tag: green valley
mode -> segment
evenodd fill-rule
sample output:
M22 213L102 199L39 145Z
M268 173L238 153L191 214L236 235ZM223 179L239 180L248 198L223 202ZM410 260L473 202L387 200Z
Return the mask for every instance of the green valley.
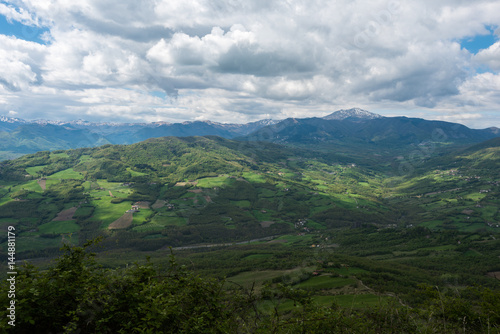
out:
M236 302L230 296L240 294L252 296L247 314L237 321L254 321L257 327L285 333L301 309L309 320L333 316L341 322L351 317L376 313L393 319L398 314L406 313L397 320L400 326L427 331L453 331L464 326L472 332L481 332L488 328L499 329L500 321L490 304L476 296L499 294L500 251L498 155L500 148L497 140L450 151L438 151L406 174L395 174L393 163L371 168L369 163L349 163L327 152L268 143L242 142L208 136L179 138L171 137L157 138L134 144L35 153L2 163L0 169L0 225L3 231L9 226L15 227L18 259L29 259L43 268L54 268L50 261L59 254L61 245L70 253L84 251L79 247L96 238L102 240L94 248L97 262L104 268L86 275L113 275L114 271L126 273L134 262L153 270L174 270L169 255L172 251L176 262L207 280L215 279L227 295L221 303ZM469 303L473 300L478 303L468 312L451 307L456 303ZM372 320L365 322L389 327L386 320ZM472 318L466 325L461 322L464 316ZM8 238L2 238L2 253Z

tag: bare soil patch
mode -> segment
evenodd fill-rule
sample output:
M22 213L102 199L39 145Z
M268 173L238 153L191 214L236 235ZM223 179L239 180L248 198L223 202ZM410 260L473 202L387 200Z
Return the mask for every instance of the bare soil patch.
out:
M266 243L285 243L289 242L285 239L274 239L276 240L272 240Z
M210 196L203 196L207 202L207 203L211 203L212 201Z
M52 220L54 221L62 221L73 220L73 216L77 209L77 207L73 207L66 210L61 211L57 216L57 217Z
M195 185L199 182L197 181L189 181L187 182L178 182L174 185L177 186L182 186L191 185Z
M271 225L275 223L274 221L263 221L261 222L260 223L261 227L263 228L267 228L271 226Z
M167 201L163 200L158 200L160 199L156 200L154 204L152 206L153 209L158 209L164 207L166 205Z
M195 189L191 190L188 190L188 192L194 193L198 194L203 192L203 190L201 189Z
M140 202L136 202L135 205L136 205L141 209L149 209L150 205L150 202L148 201L138 201Z
M498 272L489 272L488 271L487 276L498 279L499 281L500 279L500 271L496 271Z
M38 180L37 181L38 184L44 192L46 189L46 180L44 179L40 179Z
M122 229L127 228L130 226L131 226L133 219L133 213L126 213L118 219L111 223L108 227L108 229Z

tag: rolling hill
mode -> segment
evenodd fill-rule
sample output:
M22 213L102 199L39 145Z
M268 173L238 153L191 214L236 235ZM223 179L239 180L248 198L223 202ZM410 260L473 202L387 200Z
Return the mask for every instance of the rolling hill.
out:
M127 318L134 301L155 306L154 310L140 307L152 319L163 319L154 312L172 311L172 296L195 296L191 305L199 306L199 292L208 292L206 282L218 282L214 289L219 305L243 305L248 323L260 329L300 329L304 320L318 332L338 325L328 321L334 316L346 330L357 326L355 332L364 332L368 326L376 326L377 330L393 331L395 324L403 332L460 332L481 333L500 324L495 312L498 308L500 239L498 153L500 143L497 138L466 147L451 147L415 164L413 172L394 175L373 165L367 155L363 164L347 163L349 155L315 150L316 145L297 147L267 142L229 140L215 136L153 138L130 145L103 145L98 147L38 152L0 163L0 230L15 229L16 263L28 259L46 270L19 266L18 290L24 305L34 305L32 309L19 309L19 314L28 316L48 328L55 326L39 314L39 306L55 299L61 301L48 318L61 318L61 329L69 321L62 310L72 309L79 317L69 317L80 326L124 326L110 322L106 307L97 309L92 306L99 302L123 308ZM97 263L87 261L88 241L103 238L95 249ZM9 243L5 233L0 242L0 255L6 257ZM88 301L65 304L76 292ZM47 262L58 254L62 245L64 254L54 263ZM0 289L5 300L7 285L3 279ZM34 328L31 322L20 322L21 328ZM160 304L149 302L165 295ZM197 274L186 274L187 267Z
M378 226L405 226L409 225L442 226L441 222L446 221L448 229L491 230L499 219L498 207L498 159L499 141L495 139L424 162L413 173L394 176L376 169L339 161L335 155L263 142L242 142L211 136L201 137L160 137L129 145L108 145L64 151L40 152L2 163L0 167L0 219L5 224L18 223L25 250L41 250L55 242L42 226L51 226L61 212L71 209L76 210L76 218L71 218L68 230L55 228L54 233L68 231L85 239L90 234L110 233L108 226L119 219L138 202L148 203L136 214L129 214L124 228L119 228L121 235L127 235L134 247L152 249L169 246L181 246L203 242L232 242L264 237L296 231L298 227L316 230L371 224ZM463 212L472 209L475 216L465 222ZM93 229L85 228L90 223Z
M75 207L77 217L82 211L91 213L72 220L70 231L84 239L90 231L84 225L93 224L92 234L108 231L110 224L117 220L137 202L148 202L123 231L137 247L151 248L186 245L195 242L231 242L271 236L295 231L300 220L304 228L321 229L330 226L361 225L364 221L387 225L392 215L382 199L381 177L361 168L330 161L321 155L317 157L311 152L268 143L245 147L242 143L216 137L161 137L130 145L106 145L99 147L30 154L15 160L4 162L0 168L2 212L0 218L6 225L16 221L20 232L20 243L26 242L24 250L40 248L53 244L54 239L39 227L51 226L59 213ZM64 228L53 231L63 233Z

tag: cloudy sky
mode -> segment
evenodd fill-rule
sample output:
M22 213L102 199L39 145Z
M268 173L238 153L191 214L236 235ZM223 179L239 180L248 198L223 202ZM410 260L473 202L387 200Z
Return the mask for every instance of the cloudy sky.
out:
M133 0L15 0L0 2L0 115L30 119L44 119L136 122L202 120L243 123L264 118L308 117L323 116L337 109L359 107L387 116L400 115L458 122L477 128L500 125L500 1L476 0L357 0Z

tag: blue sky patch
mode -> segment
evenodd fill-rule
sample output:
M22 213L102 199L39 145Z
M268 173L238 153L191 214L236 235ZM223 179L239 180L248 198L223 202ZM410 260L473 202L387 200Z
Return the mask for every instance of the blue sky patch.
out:
M164 99L166 98L167 94L165 92L161 91L150 91L152 92L148 92L152 95L156 97L158 97Z
M28 26L16 21L9 22L5 16L0 15L0 34L11 36L15 36L16 38L41 44L46 44L46 41L42 40L41 35L49 30L46 28L41 28L33 26Z
M488 48L496 42L498 38L494 33L495 27L489 26L485 28L487 28L490 33L486 35L478 35L471 37L464 38L460 42L461 46L466 49L473 54L477 54L480 50Z

